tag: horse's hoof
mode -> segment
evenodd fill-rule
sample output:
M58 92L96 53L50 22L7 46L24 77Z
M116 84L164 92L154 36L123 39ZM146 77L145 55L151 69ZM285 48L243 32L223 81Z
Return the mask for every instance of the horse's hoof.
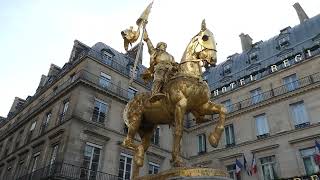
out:
M138 167L142 167L144 162L144 160L143 156L136 155L134 158L134 160L136 164Z
M221 107L220 111L225 114L226 114L228 110L223 106L224 107Z
M141 158L137 157L135 160L135 162L138 167L142 167L143 165L143 158Z
M137 149L136 148L136 147L132 141L133 140L131 140L127 138L125 138L121 145L126 148L133 150Z
M214 133L211 133L208 139L211 146L215 148L217 148L218 144L218 142L214 135Z
M169 162L171 162L173 167L185 167L186 165L181 158L178 158L174 160L173 159Z

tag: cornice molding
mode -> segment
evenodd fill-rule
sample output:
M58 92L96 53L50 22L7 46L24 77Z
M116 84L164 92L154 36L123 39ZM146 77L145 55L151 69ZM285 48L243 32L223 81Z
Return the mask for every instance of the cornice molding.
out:
M278 148L280 145L279 144L276 144L272 145L261 147L250 151L253 153L257 153L263 151L274 149Z

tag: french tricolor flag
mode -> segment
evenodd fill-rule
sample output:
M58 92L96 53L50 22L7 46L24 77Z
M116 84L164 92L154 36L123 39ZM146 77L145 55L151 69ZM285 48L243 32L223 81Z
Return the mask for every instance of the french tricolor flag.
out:
M257 166L256 161L254 155L253 155L252 159L251 168L251 172L252 174L256 174L257 172Z
M241 172L241 170L243 167L243 166L239 160L237 158L236 161L236 175L239 176Z
M315 155L314 154L314 159L317 165L320 165L320 144L316 139L315 144L317 151Z

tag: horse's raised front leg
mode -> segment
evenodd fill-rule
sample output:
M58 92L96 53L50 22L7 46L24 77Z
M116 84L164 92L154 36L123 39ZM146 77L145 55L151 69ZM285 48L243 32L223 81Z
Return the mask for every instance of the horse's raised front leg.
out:
M132 179L134 179L139 176L139 170L141 166L142 168L144 161L144 155L150 145L150 141L153 134L154 128L154 126L153 126L151 127L150 127L142 129L139 130L139 134L142 140L141 144L136 148L136 151L134 157L133 171L132 175Z
M184 115L186 111L187 102L187 98L183 98L176 104L175 109L175 128L173 128L174 132L173 133L173 147L172 156L173 166L176 167L180 167L184 165L183 162L183 161L180 155L181 149L181 144L180 144L182 136L183 130L183 125Z
M208 139L210 143L213 147L217 147L222 134L224 130L225 120L225 118L227 110L224 106L216 104L210 101L208 102L202 106L200 110L201 114L213 114L218 113L219 115L219 119L215 127L213 132L211 132L209 137L208 138Z

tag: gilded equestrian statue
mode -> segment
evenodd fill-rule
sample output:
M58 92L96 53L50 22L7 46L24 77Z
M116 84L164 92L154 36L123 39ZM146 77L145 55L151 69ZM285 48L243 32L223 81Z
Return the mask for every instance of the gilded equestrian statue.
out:
M175 73L169 77L162 90L166 97L154 102L149 101L151 94L147 92L136 95L133 99L128 102L123 113L123 118L128 128L128 133L122 144L123 146L133 150L135 152L134 159L133 179L139 176L139 168L143 166L144 159L144 155L150 144L150 140L157 125L169 125L174 126L173 133L172 165L175 167L180 167L184 165L180 153L181 146L180 143L182 138L184 117L185 113L192 113L196 119L196 123L203 123L209 121L204 115L219 114L219 119L213 131L209 135L208 140L213 147L217 146L224 129L226 109L221 105L216 104L210 101L210 90L207 83L202 78L202 66L205 64L215 65L216 61L216 46L212 32L207 28L203 20L200 32L192 38L185 51ZM138 133L141 138L141 144L134 144L134 136Z

